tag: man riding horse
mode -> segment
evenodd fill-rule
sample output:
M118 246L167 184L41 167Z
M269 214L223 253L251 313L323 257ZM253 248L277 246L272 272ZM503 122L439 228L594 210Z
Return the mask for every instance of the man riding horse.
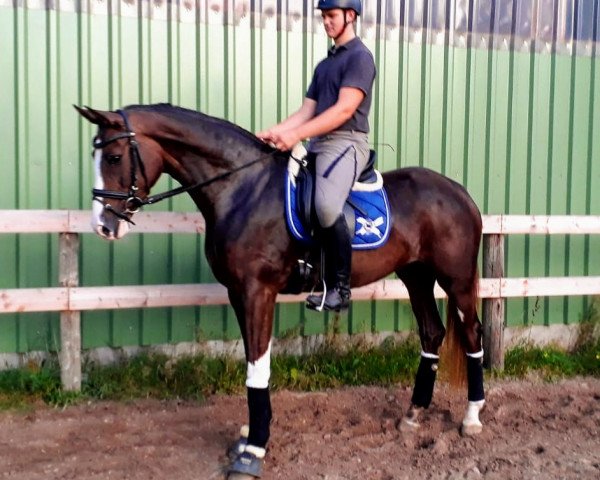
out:
M355 34L355 21L362 11L361 0L320 0L317 6L321 11L326 34L334 43L325 59L318 64L302 105L298 110L282 122L267 130L257 133L258 137L284 151L291 150L298 142L310 138L308 151L316 155L316 168L314 205L318 222L320 240L325 260L324 295L308 295L307 308L338 311L348 308L350 299L351 237L342 210L353 184L367 164L370 152L368 142L369 124L368 119L372 98L372 90L376 72L373 55Z

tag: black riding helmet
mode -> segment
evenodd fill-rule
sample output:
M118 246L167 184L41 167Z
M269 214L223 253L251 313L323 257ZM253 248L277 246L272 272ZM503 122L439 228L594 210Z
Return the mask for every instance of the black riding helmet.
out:
M354 10L359 17L362 12L362 4L361 0L319 0L318 4L316 8L322 10L327 10L339 8L344 10L349 9Z

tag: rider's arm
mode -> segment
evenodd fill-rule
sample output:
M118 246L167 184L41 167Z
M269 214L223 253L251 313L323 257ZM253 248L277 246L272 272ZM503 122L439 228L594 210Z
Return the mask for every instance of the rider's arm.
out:
M313 117L306 121L291 128L275 132L269 139L279 150L291 150L295 144L305 139L326 134L335 130L349 120L357 109L366 94L360 89L352 87L342 87L340 91L338 99L336 103L318 115Z
M257 133L256 136L266 141L271 141L274 135L278 135L284 131L296 128L311 119L315 114L317 102L310 98L306 97L299 109L287 118L278 124L266 130Z
M300 125L294 129L300 140L323 135L333 131L348 121L359 107L365 96L364 92L358 88L350 87L341 88L337 102L319 115Z

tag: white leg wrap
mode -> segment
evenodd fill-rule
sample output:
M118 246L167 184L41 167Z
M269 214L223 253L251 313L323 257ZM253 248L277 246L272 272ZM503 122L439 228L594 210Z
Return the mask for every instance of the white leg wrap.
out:
M423 351L421 351L421 356L425 358L434 359L439 359L439 355L434 354Z
M264 448L259 447L251 445L246 445L244 451L253 454L256 458L261 459L265 458L266 453L266 449Z
M474 353L466 353L466 356L473 358L482 358L484 355L484 350L482 349L481 351Z
M471 435L476 434L481 432L482 428L482 424L479 418L479 414L485 403L485 400L478 401L469 401L465 417L462 423L462 430L464 434Z
M271 342L270 340L267 350L262 357L261 357L255 362L247 362L247 375L246 386L252 388L257 388L261 389L268 388L270 375L270 364Z

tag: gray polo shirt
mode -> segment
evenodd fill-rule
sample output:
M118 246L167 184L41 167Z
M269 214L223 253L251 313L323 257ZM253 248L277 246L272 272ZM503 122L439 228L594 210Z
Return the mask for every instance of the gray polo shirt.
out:
M353 130L368 133L369 129L368 117L372 100L372 89L376 73L376 69L373 56L369 50L358 37L337 48L333 47L328 51L328 56L317 65L310 85L305 96L317 101L316 116L337 103L340 89L344 87L352 87L360 89L365 93L365 97L352 117L336 130Z

